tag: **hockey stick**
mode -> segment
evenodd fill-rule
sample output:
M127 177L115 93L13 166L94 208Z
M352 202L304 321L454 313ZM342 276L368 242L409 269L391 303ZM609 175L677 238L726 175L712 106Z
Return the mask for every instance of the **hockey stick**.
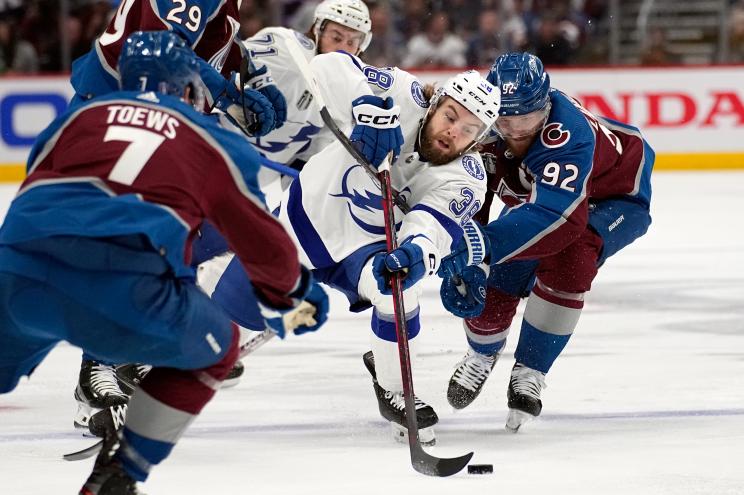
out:
M415 411L415 402L408 339L406 315L404 304L401 272L394 272L391 277L391 283L394 306L395 322L406 414L411 459L414 469L424 474L435 476L450 476L462 470L468 463L473 455L473 451L457 458L437 458L426 453L421 446L418 431L417 417ZM387 159L380 168L379 177L382 189L383 207L385 218L385 230L387 250L391 252L398 247L392 190L389 169L391 163Z
M260 157L260 164L265 167L269 169L273 170L281 174L289 176L296 179L299 175L298 171L285 165L269 159L262 155Z
M294 330L303 325L310 326L315 325L316 321L314 317L316 310L314 306L306 301L302 301L298 306L284 315L284 325L287 333L294 332ZM241 359L256 350L277 335L275 332L267 328L250 339L240 346L238 359Z
M408 340L400 279L400 274L392 276L393 284L393 296L395 305L396 327L401 371L403 382L410 454L413 468L417 471L426 475L443 477L453 475L462 470L473 456L472 452L456 458L441 458L433 456L424 451L420 442L415 407ZM322 119L352 157L379 181L382 193L387 247L389 252L397 247L397 240L395 234L394 203L406 214L410 210L409 204L391 188L389 172L389 159L387 163L388 170L381 171L379 177L377 171L351 143L348 137L342 133L330 115L320 91L318 83L305 57L297 43L287 43L287 49L298 68L309 90L319 107Z

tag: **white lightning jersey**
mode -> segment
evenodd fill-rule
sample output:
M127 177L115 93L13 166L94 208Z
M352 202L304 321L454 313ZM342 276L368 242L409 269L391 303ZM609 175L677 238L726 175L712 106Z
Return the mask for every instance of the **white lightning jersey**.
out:
M283 126L262 137L249 138L250 142L266 157L276 162L290 166L300 166L312 156L333 141L333 136L324 126L318 108L298 71L297 67L286 48L288 43L299 44L308 62L316 55L316 46L314 42L297 31L280 27L269 27L262 30L243 42L256 68L267 66L277 86L283 94L287 103L287 119ZM262 167L262 185L279 175ZM329 110L335 118L337 111L332 104L333 100L331 93L326 95L324 90L324 95L329 101Z
M400 244L411 238L422 248L432 274L437 269L439 262L462 237L462 227L481 207L486 189L486 174L479 152L470 152L445 165L433 166L421 160L415 148L419 130L428 108L421 83L412 75L397 68L382 69L366 65L357 58L340 52L315 56L310 64L326 92L331 93L337 106L346 105L344 126L347 133L351 128L351 102L359 96L373 94L384 98L391 96L401 109L401 128L404 138L401 154L391 167L392 185L407 201L413 210L405 215L397 208L395 212ZM301 260L313 268L327 267L339 262L362 247L385 240L383 216L380 189L362 166L358 165L339 142L334 142L308 161L300 174L283 196L280 219L300 247Z

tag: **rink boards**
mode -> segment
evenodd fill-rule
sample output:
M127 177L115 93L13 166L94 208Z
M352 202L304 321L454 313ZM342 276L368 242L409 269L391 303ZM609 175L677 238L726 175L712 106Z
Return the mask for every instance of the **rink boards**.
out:
M639 126L657 153L656 170L701 170L744 169L744 66L700 67L656 68L550 69L552 85L577 98L592 112ZM14 77L0 79L0 181L20 181L24 176L25 162L35 138L55 117L64 111L73 93L67 75L40 77ZM443 81L457 71L413 71L425 82Z

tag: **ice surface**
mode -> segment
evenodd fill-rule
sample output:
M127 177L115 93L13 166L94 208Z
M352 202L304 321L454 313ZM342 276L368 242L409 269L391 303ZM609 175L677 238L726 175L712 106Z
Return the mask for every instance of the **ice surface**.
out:
M449 376L466 348L460 323L440 307L437 282L427 283L422 303L422 332L419 338L420 363L413 377L417 394L434 405L440 417L435 455L452 456L475 450L473 462L494 464L494 474L474 476L464 472L446 480L421 476L410 467L407 447L392 441L388 426L381 420L361 356L368 348L368 314L352 315L345 310L343 298L333 293L331 320L318 334L272 341L245 360L246 372L238 387L220 392L177 446L171 458L156 469L143 488L149 495L182 494L434 494L715 495L744 494L744 187L744 172L718 173L659 173L654 177L653 224L647 235L605 265L597 278L575 335L547 377L543 415L515 436L504 431L507 380L518 335L521 307L504 354L479 399L470 408L454 413L444 397ZM72 395L78 370L80 351L64 344L55 349L30 380L24 380L13 394L0 396L0 494L76 494L93 461L63 462L61 455L90 444L71 428L75 405ZM0 187L0 208L6 208L16 187Z

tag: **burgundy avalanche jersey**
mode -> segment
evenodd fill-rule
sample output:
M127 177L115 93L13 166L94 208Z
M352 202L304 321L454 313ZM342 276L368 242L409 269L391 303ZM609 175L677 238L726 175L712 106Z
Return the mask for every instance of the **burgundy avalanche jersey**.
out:
M292 305L286 295L295 288L300 272L297 250L283 228L267 210L256 180L259 164L259 155L240 135L222 128L215 117L200 114L176 98L150 93L116 92L84 104L62 116L41 134L29 158L28 176L12 204L0 234L0 244L10 245L35 239L63 235L98 237L143 234L170 264L177 275L191 278L193 271L188 265L191 239L204 219L211 221L224 236L245 267L255 286L278 307Z
M648 207L651 194L650 174L652 170L654 154L637 128L591 114L576 101L556 90L550 90L551 111L540 134L521 161L513 156L501 138L487 145L481 153L489 173L488 178L489 196L497 195L508 207L497 220L487 226L492 241L492 263L520 259L533 259L559 252L578 237L587 227L589 204L607 198L631 197ZM478 218L481 223L486 224L489 200Z
M118 89L119 74L117 68L119 55L127 36L136 31L148 31L171 30L184 38L203 62L199 73L213 98L223 91L225 82L220 72L228 76L231 71L238 71L240 63L240 50L235 40L240 27L237 0L122 0L116 13L103 34L94 42L93 50L74 62L71 82L77 93L86 96L98 96Z

